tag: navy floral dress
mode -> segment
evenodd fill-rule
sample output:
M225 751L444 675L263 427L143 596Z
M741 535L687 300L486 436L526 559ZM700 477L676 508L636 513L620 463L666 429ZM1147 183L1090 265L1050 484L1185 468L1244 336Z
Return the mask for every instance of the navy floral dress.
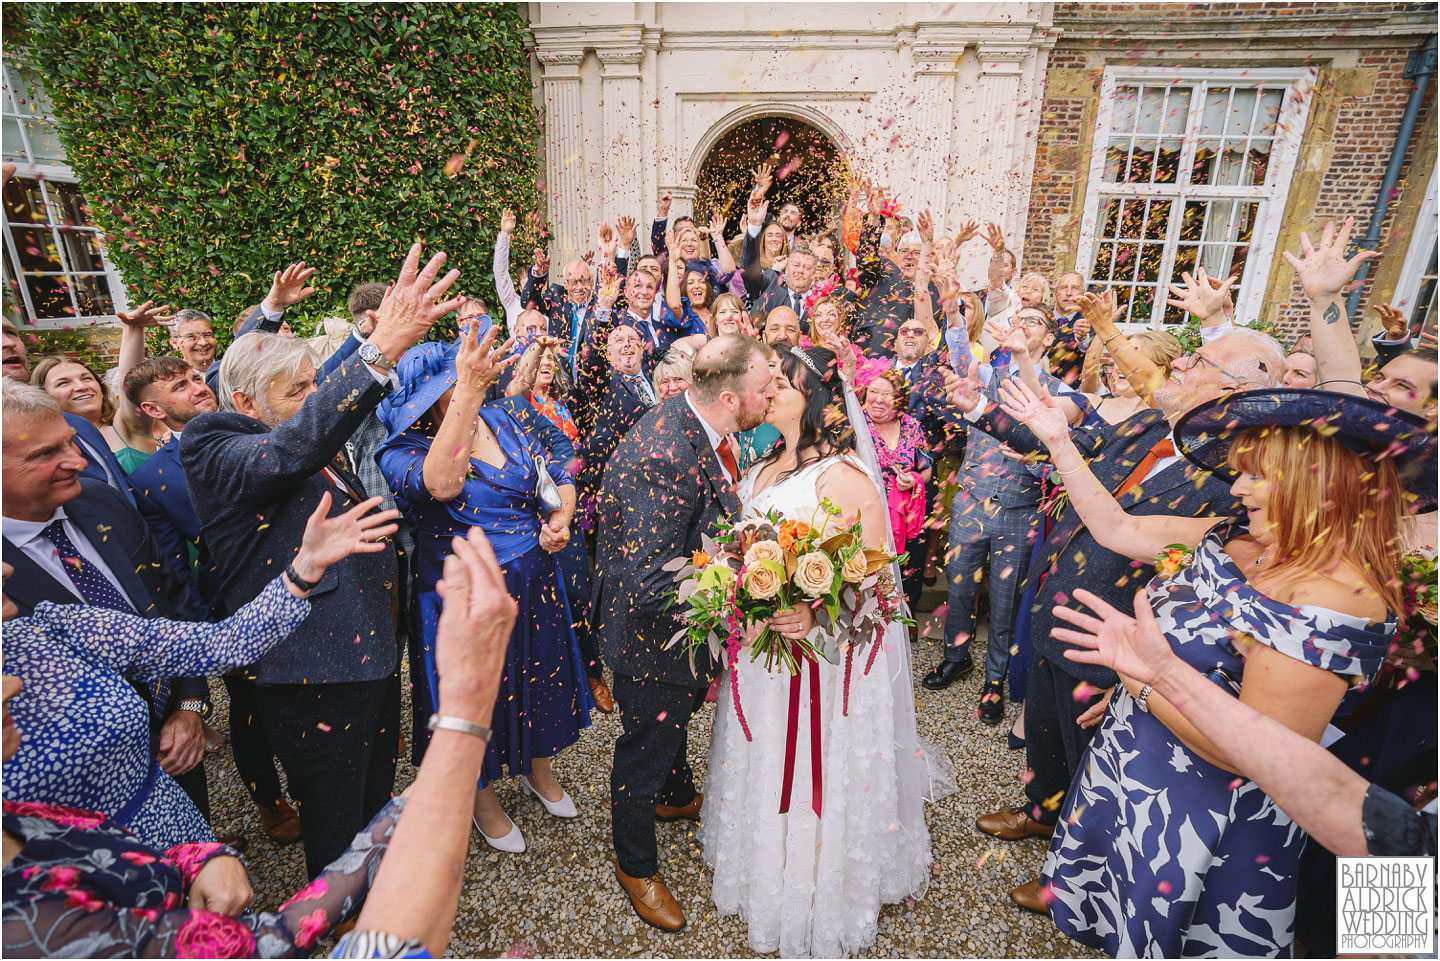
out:
M216 842L188 842L162 850L143 844L133 834L98 813L77 808L8 801L4 803L3 830L23 843L20 852L3 870L3 948L5 957L147 957L168 958L306 957L334 927L357 915L404 807L404 798L393 799L339 858L275 912L246 913L237 918L184 906L192 883L211 858L240 855Z
M1124 687L1118 689L1067 797L1042 870L1041 884L1057 927L1073 939L1117 957L1287 956L1293 939L1297 864L1306 835L1254 782L1224 770L1194 754L1157 718L1140 710ZM1192 565L1169 577L1156 577L1146 590L1159 624L1178 655L1191 666L1221 682L1218 671L1242 681L1243 661L1231 640L1243 634L1279 652L1357 683L1372 678L1381 666L1396 626L1393 616L1382 625L1308 604L1292 608L1251 588L1223 545L1247 529L1241 521L1226 521L1211 530L1196 549Z

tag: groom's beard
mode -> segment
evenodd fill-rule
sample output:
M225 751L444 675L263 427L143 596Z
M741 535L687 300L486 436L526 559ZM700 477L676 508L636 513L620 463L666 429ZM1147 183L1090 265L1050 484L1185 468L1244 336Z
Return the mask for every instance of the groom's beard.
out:
M767 401L754 407L743 404L736 413L737 431L746 431L754 429L764 422L769 408L769 402Z

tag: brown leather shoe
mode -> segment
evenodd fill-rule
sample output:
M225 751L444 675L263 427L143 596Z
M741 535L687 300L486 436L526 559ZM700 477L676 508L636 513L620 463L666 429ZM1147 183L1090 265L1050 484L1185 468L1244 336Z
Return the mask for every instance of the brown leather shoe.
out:
M279 844L286 845L298 842L302 838L301 827L298 815L283 797L271 805L257 805L257 810L266 834Z
M596 708L603 713L610 714L615 711L615 703L611 692L604 678L589 678L589 685Z
M628 896L638 916L648 924L668 932L678 932L684 928L686 921L680 906L658 875L642 879L633 878L616 866L616 876L622 888Z
M1054 832L1054 826L1043 824L1030 817L1023 808L1017 810L993 813L979 817L976 821L977 828L983 833L1004 840L1018 840L1030 837L1050 838Z
M680 820L688 820L696 823L700 822L700 814L704 797L703 793L697 793L695 798L688 804L682 807L676 807L657 803L655 814L656 820L663 822L672 822Z
M1044 915L1048 914L1046 899L1043 897L1039 880L1032 880L1014 889L1010 895L1013 902L1024 909Z

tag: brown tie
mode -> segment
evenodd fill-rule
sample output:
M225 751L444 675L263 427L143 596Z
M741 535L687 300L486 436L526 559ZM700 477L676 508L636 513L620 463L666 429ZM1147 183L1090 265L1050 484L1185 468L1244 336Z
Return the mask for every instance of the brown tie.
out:
M732 483L738 479L738 465L732 447L732 440L728 437L724 437L715 450Z
M1176 452L1172 441L1168 436L1158 441L1127 477L1117 490L1114 495L1117 500L1124 496L1130 489L1142 483L1155 464L1161 459L1173 457Z

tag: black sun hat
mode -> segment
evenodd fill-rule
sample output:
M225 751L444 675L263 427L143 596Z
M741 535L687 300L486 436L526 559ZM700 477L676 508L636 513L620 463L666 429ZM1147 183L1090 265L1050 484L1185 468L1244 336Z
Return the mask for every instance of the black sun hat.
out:
M1391 459L1409 493L1416 498L1410 509L1417 512L1435 508L1437 497L1436 438L1421 418L1369 398L1317 389L1276 388L1227 394L1199 406L1184 415L1173 431L1178 451L1197 466L1231 480L1237 475L1228 462L1231 446L1238 433L1248 428L1288 426L1309 428L1327 436L1333 436L1361 456L1372 461Z

